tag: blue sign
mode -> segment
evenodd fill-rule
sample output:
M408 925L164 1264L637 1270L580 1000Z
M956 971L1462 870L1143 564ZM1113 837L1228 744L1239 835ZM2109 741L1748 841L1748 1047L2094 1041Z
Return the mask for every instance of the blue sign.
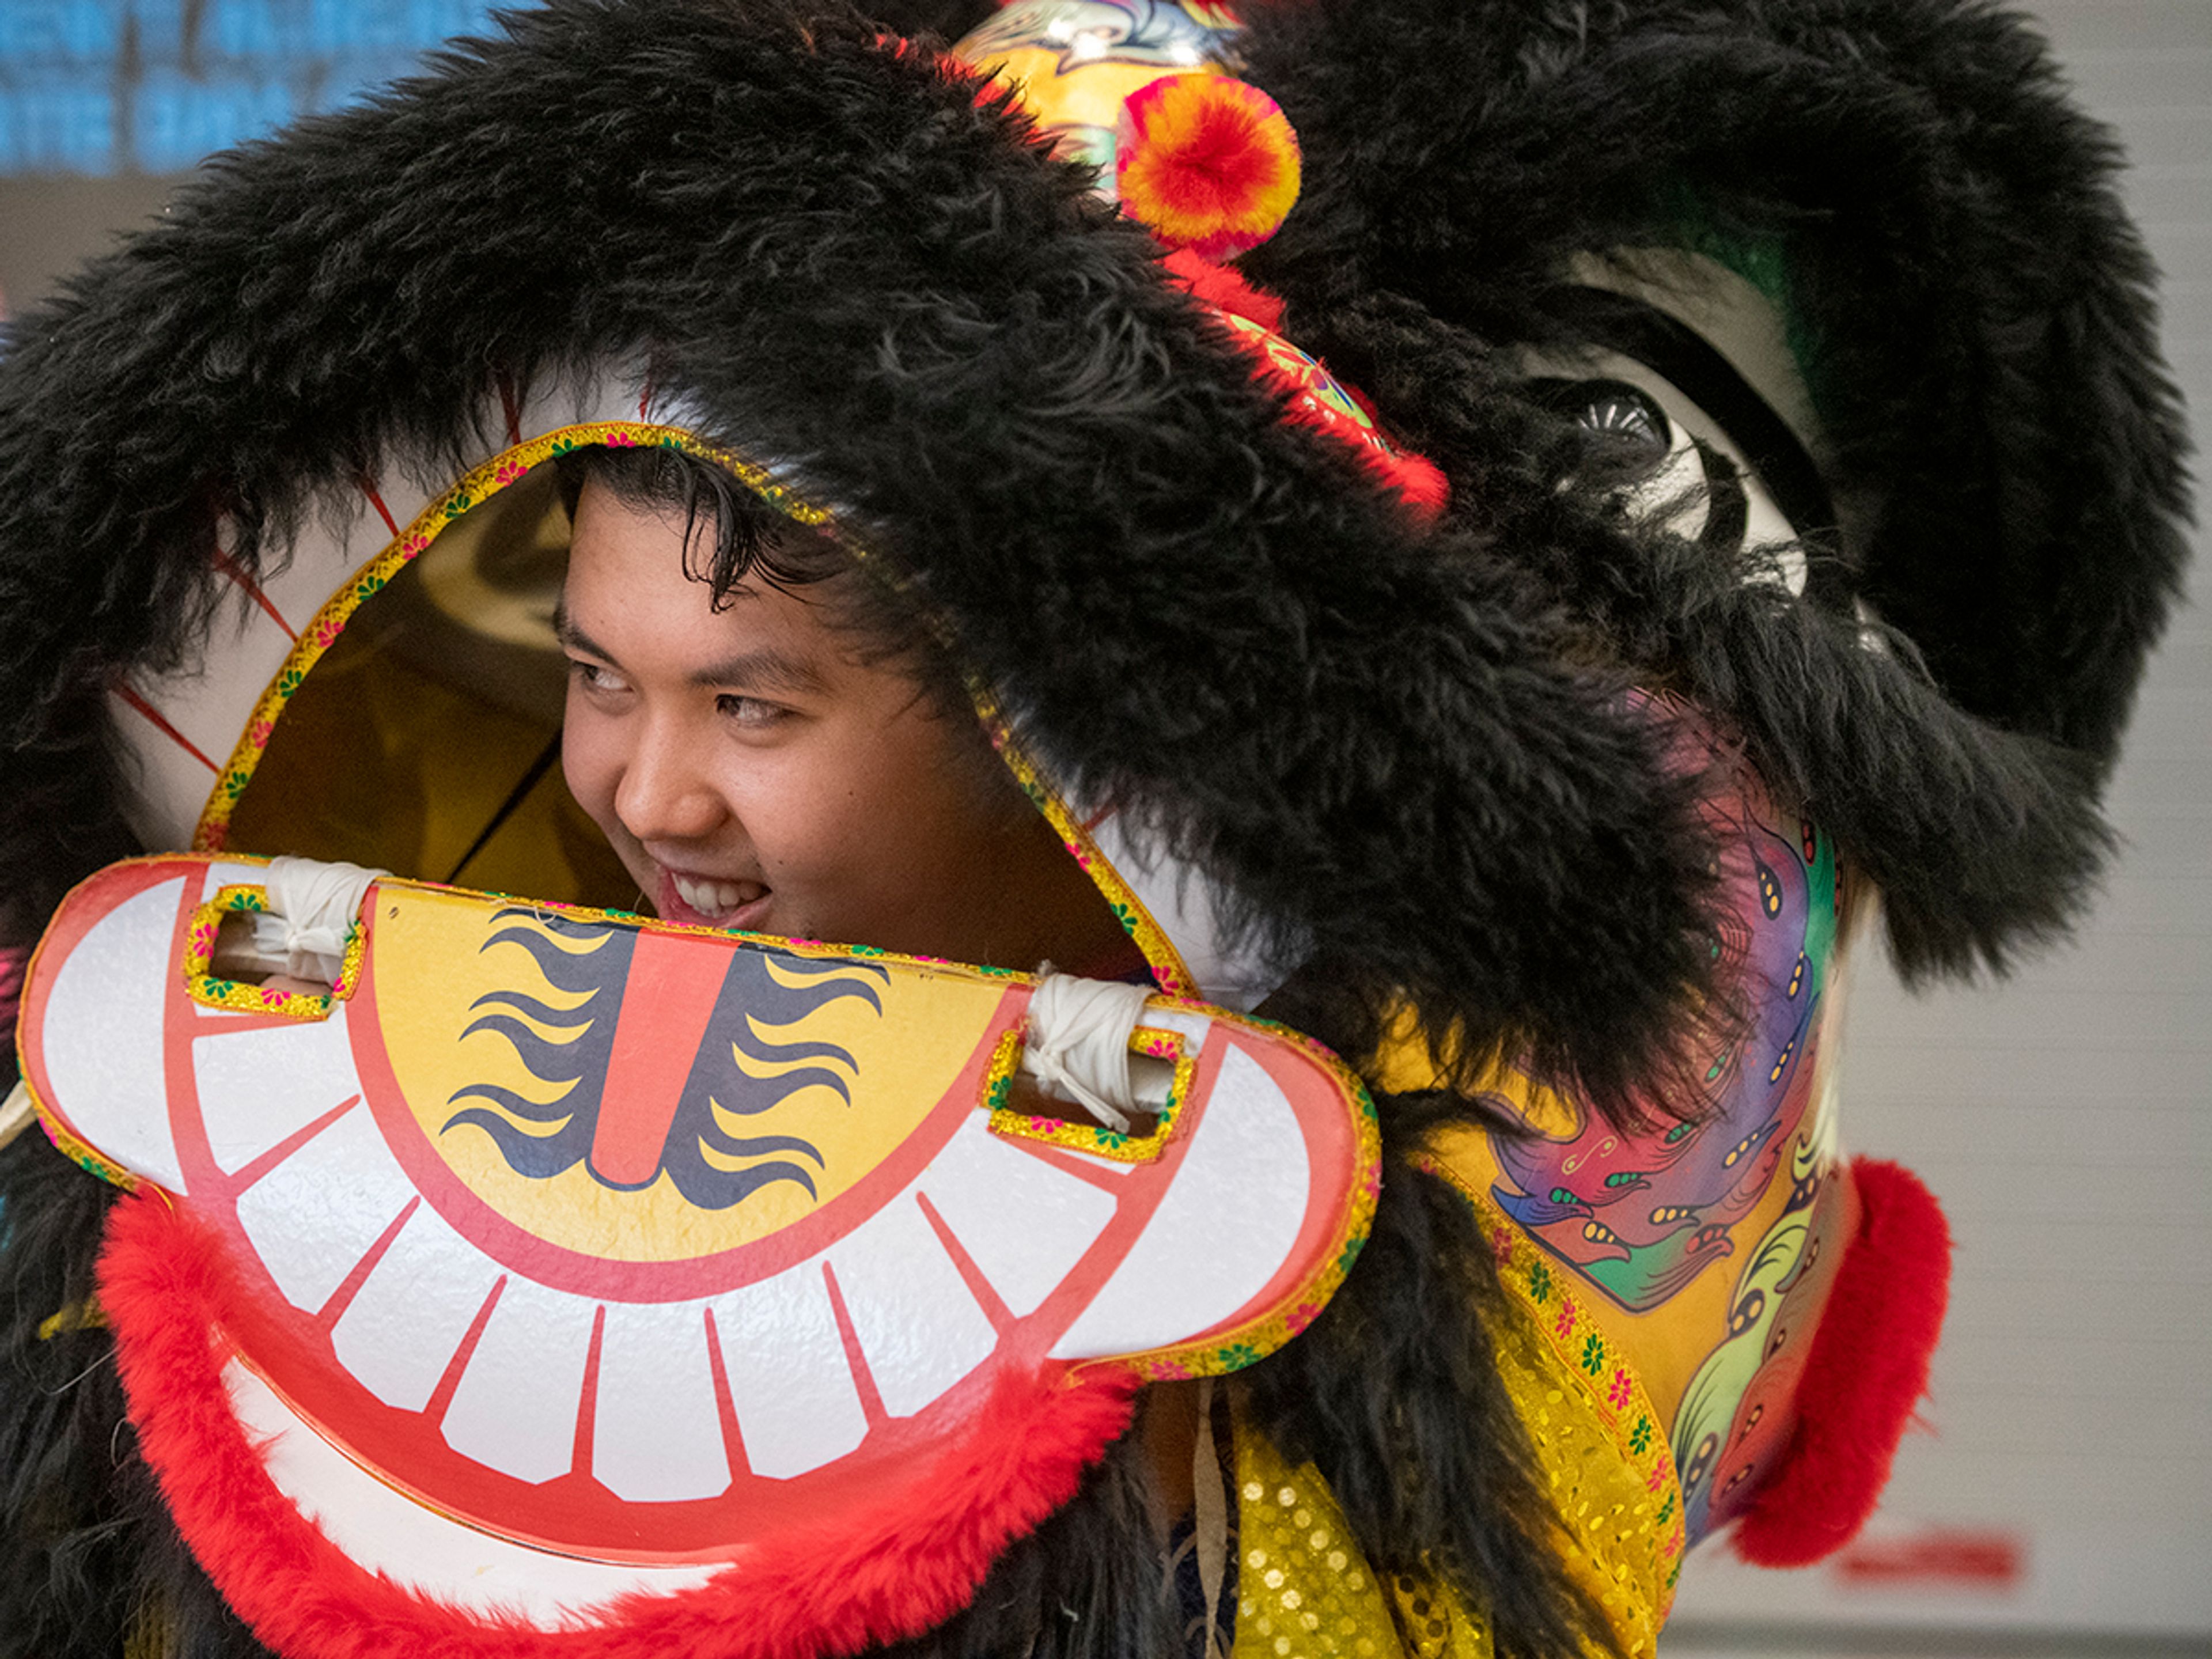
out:
M420 68L423 53L457 35L486 33L489 0L0 0L0 173L94 174L178 172L194 166L210 153L264 134L294 117L341 106L384 82Z

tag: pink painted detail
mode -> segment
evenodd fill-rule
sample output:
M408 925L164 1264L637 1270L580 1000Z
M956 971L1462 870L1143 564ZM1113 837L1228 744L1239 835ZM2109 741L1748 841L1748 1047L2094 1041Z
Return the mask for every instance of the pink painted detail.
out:
M214 773L220 775L221 767L179 732L165 717L126 682L119 680L114 684L113 691L122 701L170 739Z
M397 538L400 534L400 527L379 493L373 480L364 474L358 478L357 483L365 497L387 527L389 533Z
M227 553L217 547L211 556L211 562L218 571L239 587L270 617L289 639L296 640L297 635L258 584Z

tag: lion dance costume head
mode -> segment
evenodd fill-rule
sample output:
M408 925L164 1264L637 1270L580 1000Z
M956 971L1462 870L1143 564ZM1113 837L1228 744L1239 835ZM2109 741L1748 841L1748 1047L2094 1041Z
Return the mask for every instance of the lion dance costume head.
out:
M0 1167L8 1361L0 1370L0 1652L374 1656L1651 1653L1685 1550L1724 1526L1754 1560L1808 1562L1846 1540L1875 1502L1941 1322L1948 1237L1909 1174L1839 1154L1832 1069L1842 983L1878 924L1909 976L1998 968L2069 926L2108 845L2097 798L2183 559L2179 419L2107 137L2066 104L2041 45L2010 18L1953 0L1553 6L1529 0L1018 0L1006 7L550 0L370 102L220 158L167 214L22 322L0 360L0 643L11 736L0 801L0 925L21 1073ZM714 474L773 531L828 538L934 653L1144 969L1117 981L640 916L632 883L562 784L561 593L579 452L659 448ZM276 980L226 963L238 927L274 942ZM1097 1105L1038 1108L1024 1079Z

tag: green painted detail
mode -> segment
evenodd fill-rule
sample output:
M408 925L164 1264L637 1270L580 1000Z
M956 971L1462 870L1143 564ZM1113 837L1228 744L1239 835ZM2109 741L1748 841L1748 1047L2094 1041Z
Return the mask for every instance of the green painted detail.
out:
M1540 1304L1547 1303L1552 1290L1552 1276L1547 1265L1540 1261L1532 1265L1529 1276L1529 1285L1532 1297Z
M1216 1358L1219 1364L1229 1370L1239 1369L1255 1363L1261 1357L1258 1350L1250 1345L1239 1343L1230 1346L1218 1351Z
M1587 1374L1595 1377L1605 1364L1606 1346L1602 1337L1594 1334L1586 1338L1579 1364Z
M1639 1455L1649 1450L1653 1440L1653 1426L1648 1415L1640 1415L1630 1435L1631 1451Z

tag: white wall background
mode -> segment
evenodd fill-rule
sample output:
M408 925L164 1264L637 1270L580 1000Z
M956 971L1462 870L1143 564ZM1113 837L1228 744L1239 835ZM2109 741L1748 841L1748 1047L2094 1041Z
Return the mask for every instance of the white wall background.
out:
M1712 1546L1691 1558L1662 1659L1720 1652L2212 1653L2212 622L2185 609L2154 661L2110 804L2128 845L2079 944L1994 988L1909 998L1881 965L1856 985L1844 1053L1843 1133L1853 1149L1898 1158L1918 1171L1942 1199L1958 1240L1953 1304L1924 1416L1931 1431L1910 1436L1857 1562L1782 1575L1747 1569ZM2166 353L2200 426L2212 403L2212 0L2045 0L2025 9L2045 24L2081 99L2119 130L2131 158L2127 198L2165 274ZM2208 535L2198 533L2195 592L2208 592ZM1882 1577L1899 1564L1923 1577Z

